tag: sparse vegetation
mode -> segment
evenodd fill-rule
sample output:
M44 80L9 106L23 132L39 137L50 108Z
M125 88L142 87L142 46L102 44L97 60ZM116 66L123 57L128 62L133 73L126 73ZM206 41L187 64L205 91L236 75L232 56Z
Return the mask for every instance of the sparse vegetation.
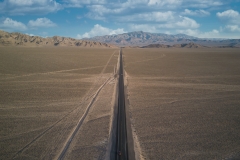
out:
M127 75L128 85L128 95L133 125L135 129L144 155L146 159L230 159L239 158L240 142L239 135L240 131L239 127L240 103L240 62L239 64L240 55L238 49L211 49L124 49L124 64Z
M130 115L135 138L140 144L142 157L149 159L224 159L239 158L239 143L240 87L239 60L240 56L238 49L196 48L192 49L188 48L147 49L141 48L133 48L131 49L123 49L123 56L127 82L128 96L130 104ZM0 152L0 159L52 159L56 158L88 105L95 92L104 81L113 75L114 66L117 64L118 50L110 49L96 49L71 47L1 47L0 62L0 116L0 144L2 148ZM111 80L102 90L90 110L82 126L76 135L66 154L66 159L76 159L80 157L84 159L105 159L107 150L113 110L112 106L115 81Z
M51 159L55 158L61 149L72 130L85 110L92 96L107 78L113 75L114 66L117 62L117 52L113 49L85 49L61 47L44 48L2 47L0 55L0 89L0 116L0 142L1 148L0 155L0 159L12 159L13 157L17 159ZM96 117L104 115L103 118L104 122L103 132L108 133L111 111L111 99L108 95L108 100L101 102L101 106L95 106L89 114ZM107 142L103 143L108 135L99 133L98 140L99 146L106 146ZM103 156L104 150L99 150L95 152L94 156ZM111 95L113 91L112 87L108 86L105 92ZM92 132L88 132L89 137ZM96 144L91 147L96 148ZM105 96L100 94L101 98Z

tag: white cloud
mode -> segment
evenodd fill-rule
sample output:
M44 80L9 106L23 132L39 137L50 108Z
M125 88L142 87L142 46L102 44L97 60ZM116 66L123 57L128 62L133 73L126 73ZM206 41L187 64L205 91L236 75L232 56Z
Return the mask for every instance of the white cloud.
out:
M125 17L129 19L129 21L140 21L142 20L142 16L144 16L144 20L151 21L156 17L159 21L162 16L166 16L163 14L168 14L172 11L164 12L159 12L159 9L163 8L165 9L170 7L165 7L163 6L169 4L174 5L172 4L173 2L171 1L180 1L178 0L173 0L165 1L161 0L161 3L159 0L157 1L157 5L153 5L154 2L147 0L128 0L122 3L121 2L121 1L116 2L110 1L109 2L104 4L90 5L87 6L89 10L89 12L85 15L89 18L95 19L98 20L105 20L109 21L117 19L122 19L123 22Z
M10 18L6 18L1 22L0 23L0 29L2 29L8 31L24 31L28 29L34 29L40 27L52 27L56 26L56 24L52 22L52 21L47 18L39 18L35 20L30 20L28 23L28 25L23 24L25 23L19 22Z
M193 11L194 10L185 9L183 13L182 11L182 15L197 16L206 16L210 15L210 12L203 10L202 9Z
M109 17L111 17L115 15L121 15L121 13L123 13L126 8L122 7L113 7L115 6L111 7L106 5L90 5L92 6L88 6L88 10L89 8L90 12L88 12L85 16L92 19L99 20L104 20L104 22L107 18L109 21Z
M92 5L88 7L91 11L93 11L98 14L101 15L112 13L115 14L120 13L125 10L123 9L125 8L107 8L107 6L105 5Z
M78 34L77 37L77 38L81 39L82 38L88 38L96 36L111 35L116 34L120 34L126 32L121 28L115 30L104 27L100 26L102 25L96 24L90 31L85 33L82 35Z
M235 32L240 32L240 27L237 25L226 25L226 27L225 27L228 31Z
M51 12L55 12L61 9L62 9L62 5L57 2L54 0L5 0L2 2L0 2L0 13L3 13L12 15L16 15L35 14L46 14Z
M198 28L200 25L194 20L190 18L186 17L184 17L180 16L181 20L181 21L176 22L176 26L178 27L187 28Z
M211 31L207 32L203 32L196 29L188 29L186 30L177 30L178 33L186 34L192 36L193 36L200 38L224 38L222 37L221 37L220 32L218 30L214 29Z
M45 18L39 18L37 19L34 21L35 20L30 20L28 24L28 26L32 28L43 27L54 27L57 25L50 20L51 19Z
M225 23L225 25L226 26L222 27L222 31L235 33L239 34L240 30L240 15L238 11L231 10L227 10L223 12L219 12L216 14L219 19L221 20L223 20L221 21Z
M211 13L201 8L208 8L210 11L212 7L220 6L224 4L219 0L109 0L101 1L97 3L92 0L91 5L86 5L89 11L86 15L87 17L92 19L110 21L119 20L124 21L124 18L128 18L132 22L141 21L143 16L148 16L148 18L143 18L149 22L150 22L152 18L153 20L155 15L152 13L164 13L168 12L177 13L181 13L178 11L184 8L196 6L194 7L200 9L196 10L192 10L186 9L182 15L207 16ZM78 0L71 0L76 1ZM83 4L83 2L80 3Z
M227 23L228 25L228 23L235 24L240 24L240 16L239 12L232 10L228 10L223 12L221 12L223 13L219 12L216 14L218 18Z
M174 7L181 4L182 2L182 0L166 0L168 1L164 0L149 0L148 5L153 6L163 6L168 5L170 8L170 5L174 6Z
M181 28L188 29L195 29L199 27L200 25L194 20L190 18L186 17L178 16L179 17L174 17L168 21L164 22L160 24L161 23L149 24L130 24L129 26L130 30L150 32L161 32L166 29L174 29L172 30L179 29L183 29Z
M104 4L107 2L104 0L63 0L64 4L65 7L68 8L72 7L73 8L81 8L85 5L97 5Z
M158 32L157 26L146 24L130 24L129 27L131 31L141 31L154 33Z
M89 13L85 15L86 17L91 19L98 20L106 21L106 16L102 16L94 13L89 12Z
M73 4L90 4L94 5L98 4L102 4L106 3L106 0L65 0L65 2L69 2Z
M215 7L224 5L225 4L221 1L223 0L184 0L183 6L187 7L196 8L209 8L214 7L215 9Z
M36 36L34 34L24 33L27 35L32 36Z
M144 22L142 21L149 22L165 22L171 20L175 19L174 18L173 12L169 11L165 12L155 12L143 13L132 15L120 17L119 20L125 22L134 22L139 21Z
M154 33L160 32L162 33L163 31L167 32L165 31L170 32L167 30L180 30L184 28L185 29L184 31L188 30L191 31L194 29L198 28L200 25L194 20L187 17L184 17L180 16L178 17L174 17L172 21L170 20L161 24L157 23L158 24L130 24L129 26L130 30L134 31L138 31L153 32L151 33L156 32Z
M10 19L12 18L7 18L0 24L0 28L2 28L8 31L13 31L11 30L16 31L23 31L27 29L26 25L20 22Z
M235 18L239 17L239 13L236 11L232 10L228 10L221 13L221 12L216 13L218 14L216 15L220 18L225 19L232 18L230 19Z
M8 0L9 3L13 5L22 6L30 6L34 4L37 4L42 5L47 3L49 1L45 0Z
M220 0L83 0L85 1L77 0L63 0L63 2L72 6L73 7L77 7L85 5L103 5L107 8L111 10L112 9L118 9L116 8L123 9L121 8L130 9L146 7L164 9L174 8L178 8L182 6L189 7L208 8L214 6L218 6L223 5L222 1Z

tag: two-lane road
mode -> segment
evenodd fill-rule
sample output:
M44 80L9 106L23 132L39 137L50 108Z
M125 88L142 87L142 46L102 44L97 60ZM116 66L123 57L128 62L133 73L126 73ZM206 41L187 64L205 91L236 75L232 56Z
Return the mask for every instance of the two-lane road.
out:
M124 86L123 69L122 54L122 50L120 50L120 59L119 78L119 89L118 102L118 106L117 125L117 150L116 159L119 160L128 160L128 148L127 137L126 118L125 103Z

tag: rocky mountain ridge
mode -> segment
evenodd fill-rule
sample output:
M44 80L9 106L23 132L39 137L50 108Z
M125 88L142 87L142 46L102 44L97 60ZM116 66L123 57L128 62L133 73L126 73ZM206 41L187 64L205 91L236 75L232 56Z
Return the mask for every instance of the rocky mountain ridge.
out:
M117 46L111 45L106 43L98 42L83 40L79 40L71 38L57 36L45 38L37 36L30 36L25 34L19 33L15 33L17 32L11 33L5 32L0 30L0 46L27 46L31 47L38 46L74 46L78 47L97 48L114 48Z
M171 35L159 33L151 33L139 31L135 32L125 33L122 34L114 35L99 36L91 38L85 38L82 40L90 40L99 42L108 43L123 47L128 46L141 46L139 47L146 46L152 44L160 44L167 45L184 44L193 43L205 46L212 47L219 47L223 46L228 47L240 47L240 39L203 39L183 34Z
M177 44L171 45L157 44L151 44L146 46L140 47L143 48L209 48L206 46L204 46L193 43L187 43L183 44Z

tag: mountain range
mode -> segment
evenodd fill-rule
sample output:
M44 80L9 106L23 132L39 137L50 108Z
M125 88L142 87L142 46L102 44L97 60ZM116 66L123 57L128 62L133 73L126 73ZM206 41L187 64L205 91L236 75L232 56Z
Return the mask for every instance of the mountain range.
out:
M45 38L37 36L30 36L25 34L19 33L15 33L17 32L11 33L5 32L0 30L0 46L26 46L30 47L41 46L74 46L78 47L97 48L114 48L117 46L107 44L107 43L98 42L83 40L79 40L71 38L57 36Z
M16 32L12 33L5 32L0 30L0 46L60 46L73 46L77 47L98 48L107 48L124 47L128 47L155 48L172 48L170 47L179 48L191 48L214 47L222 47L240 48L240 39L201 39L196 37L190 36L183 34L171 35L159 33L154 33L142 32L142 31L126 33L115 35L111 35L99 36L91 38L77 39L65 37L56 36L50 37L45 38L37 36L32 36Z
M204 46L197 44L190 42L192 43L180 44L169 45L159 44L151 44L146 46L140 47L143 48L209 48L206 46Z
M212 47L240 47L240 39L203 39L183 34L171 35L159 33L151 33L139 31L135 32L132 32L115 35L111 35L99 36L91 38L84 38L84 40L96 41L98 42L107 43L123 47L130 46L141 46L139 47L146 46L152 44L160 44L167 45L184 44L193 43L205 46Z

